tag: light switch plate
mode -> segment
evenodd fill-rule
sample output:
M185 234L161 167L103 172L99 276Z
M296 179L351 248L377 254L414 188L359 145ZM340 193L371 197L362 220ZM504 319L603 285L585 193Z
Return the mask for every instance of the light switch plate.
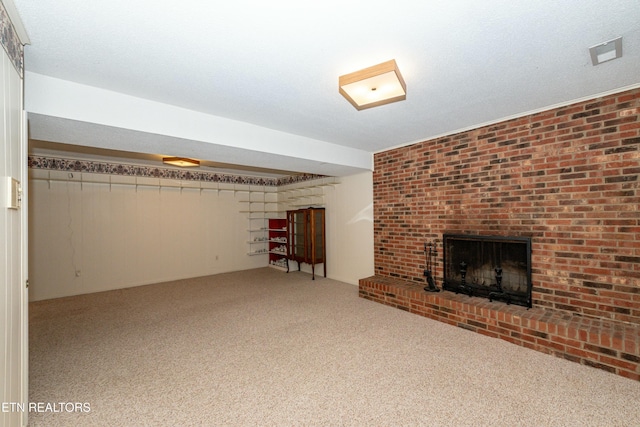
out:
M17 180L11 177L7 177L7 190L8 200L7 207L10 209L19 209L21 204L21 190L20 181Z

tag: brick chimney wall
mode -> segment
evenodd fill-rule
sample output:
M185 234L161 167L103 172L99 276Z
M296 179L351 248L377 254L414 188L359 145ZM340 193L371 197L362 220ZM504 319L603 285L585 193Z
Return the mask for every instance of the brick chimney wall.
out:
M376 275L413 282L424 282L423 271L425 264L424 243L438 239L438 259L433 271L439 286L442 280L442 236L444 232L510 236L528 236L532 238L533 307L550 309L588 317L640 324L640 89L635 89L379 153L374 156L374 246Z

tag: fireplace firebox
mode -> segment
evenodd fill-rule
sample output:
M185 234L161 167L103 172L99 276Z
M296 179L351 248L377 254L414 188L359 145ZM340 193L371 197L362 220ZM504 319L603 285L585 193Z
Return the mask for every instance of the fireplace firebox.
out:
M531 273L531 239L527 237L512 237L457 234L444 234L443 239L443 289L472 296L485 297L492 301L497 300L524 306L531 308L531 294L532 290Z

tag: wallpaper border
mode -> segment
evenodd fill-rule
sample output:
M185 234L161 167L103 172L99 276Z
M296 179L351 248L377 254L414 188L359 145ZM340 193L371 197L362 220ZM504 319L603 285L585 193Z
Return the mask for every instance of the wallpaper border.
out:
M0 43L3 47L21 78L23 78L24 52L24 47L20 41L12 22L3 3L0 0Z
M322 175L305 174L276 178L255 177L211 172L184 170L160 167L108 162L104 162L29 155L28 160L28 168L33 169L39 169L74 172L80 172L157 178L209 182L241 184L247 185L276 186L286 185L326 177Z

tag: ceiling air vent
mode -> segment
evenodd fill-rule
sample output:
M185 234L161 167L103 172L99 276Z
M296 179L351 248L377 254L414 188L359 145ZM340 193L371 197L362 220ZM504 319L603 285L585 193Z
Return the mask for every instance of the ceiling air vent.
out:
M618 38L607 41L591 47L589 49L593 65L595 66L608 61L622 57L622 37L618 37Z

